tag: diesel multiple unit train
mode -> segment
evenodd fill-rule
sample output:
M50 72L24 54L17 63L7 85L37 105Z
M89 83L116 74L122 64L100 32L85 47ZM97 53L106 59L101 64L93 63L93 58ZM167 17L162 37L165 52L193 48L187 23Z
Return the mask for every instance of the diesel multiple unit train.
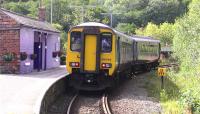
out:
M68 75L70 85L78 89L87 90L98 90L103 89L107 87L111 87L119 82L121 78L119 77L125 77L129 74L138 70L150 70L158 66L158 62L160 55L160 40L155 40L149 37L133 36L129 36L122 33L106 25L99 23L92 22L88 22L76 26L70 29L68 33L68 43L66 65L68 71L70 75Z

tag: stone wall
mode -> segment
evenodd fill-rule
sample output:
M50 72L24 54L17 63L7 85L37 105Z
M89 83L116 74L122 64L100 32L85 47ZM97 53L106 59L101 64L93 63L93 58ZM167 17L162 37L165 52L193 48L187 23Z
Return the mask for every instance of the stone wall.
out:
M54 83L53 83L51 87L48 88L50 89L48 89L43 97L42 101L41 101L39 114L47 114L48 111L51 105L62 95L67 91L67 81L66 77L64 77L60 79Z
M19 69L20 63L19 58L20 44L19 46L20 40L20 31L18 27L19 27L19 25L15 20L11 19L11 18L0 11L0 73L19 73ZM9 61L4 61L3 56L8 53L11 53L15 55L13 60L8 62Z

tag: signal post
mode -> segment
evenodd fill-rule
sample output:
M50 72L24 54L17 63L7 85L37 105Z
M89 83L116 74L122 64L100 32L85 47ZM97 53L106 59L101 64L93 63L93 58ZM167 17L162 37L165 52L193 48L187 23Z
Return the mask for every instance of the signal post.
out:
M166 76L166 74L167 68L163 67L159 67L158 70L158 76L162 77L161 78L161 89L164 89L164 76Z

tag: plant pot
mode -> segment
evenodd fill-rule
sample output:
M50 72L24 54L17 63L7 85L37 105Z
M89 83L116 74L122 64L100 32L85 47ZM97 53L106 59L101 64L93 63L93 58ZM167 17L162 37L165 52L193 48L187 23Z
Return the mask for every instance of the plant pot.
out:
M25 52L21 52L20 55L20 60L23 61L27 59L27 53Z
M52 57L55 58L57 57L58 53L59 52L52 52Z
M15 57L14 54L15 53L7 53L2 56L3 60L3 61L8 62L9 62L13 61Z
M64 54L60 51L57 52L58 57L60 57Z
M37 58L37 54L31 54L30 57L31 60L33 60Z

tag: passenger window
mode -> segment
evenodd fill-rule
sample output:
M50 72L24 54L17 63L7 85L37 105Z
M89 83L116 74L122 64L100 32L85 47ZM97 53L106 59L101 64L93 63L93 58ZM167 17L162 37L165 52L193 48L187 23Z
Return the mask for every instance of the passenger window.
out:
M81 32L71 32L71 44L70 42L71 46L71 50L74 51L79 51L80 53L81 45Z
M110 33L102 33L101 36L101 51L104 52L111 52L112 50L112 34Z

